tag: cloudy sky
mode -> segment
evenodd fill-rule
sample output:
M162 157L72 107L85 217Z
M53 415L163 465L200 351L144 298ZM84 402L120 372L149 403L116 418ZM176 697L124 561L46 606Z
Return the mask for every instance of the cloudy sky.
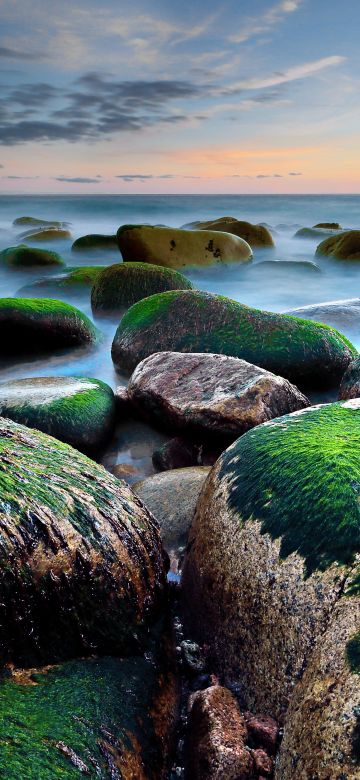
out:
M2 192L131 193L255 193L360 192L360 49L358 41L360 0L182 0L179 4L169 0L48 0L0 0L0 188Z

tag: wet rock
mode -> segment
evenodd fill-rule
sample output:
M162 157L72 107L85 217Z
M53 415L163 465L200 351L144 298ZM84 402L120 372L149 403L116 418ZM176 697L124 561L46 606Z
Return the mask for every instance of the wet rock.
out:
M118 245L124 261L133 261L153 264L173 268L180 268L188 266L206 266L224 263L246 263L251 261L252 255L250 246L244 241L236 236L216 231L186 230L175 228L140 225L125 225L119 228L117 235Z
M34 232L26 233L26 237L27 241L39 242L69 239L72 237L70 231L62 228L47 228Z
M360 259L360 230L352 230L344 232L340 235L328 238L319 244L316 250L316 256L327 256L338 260L351 261L355 261Z
M258 224L253 224L249 222L238 220L232 217L223 217L215 220L203 221L190 223L189 227L192 229L220 231L230 233L239 237L246 241L252 247L274 247L274 242L272 236L269 230L266 226Z
M168 429L191 433L226 437L230 440L236 438L251 428L274 417L303 408L311 403L291 382L242 360L217 354L160 352L150 356L139 364L130 378L127 391L132 403L147 419Z
M127 388L123 386L118 386L114 392L116 407L117 414L121 419L124 415L128 415L133 412L133 408L127 392Z
M309 261L284 261L271 260L253 264L245 269L245 278L264 279L268 278L272 281L283 281L290 276L291 277L301 278L308 274L313 275L322 273L320 268L316 263Z
M360 356L349 365L349 366L343 377L340 387L339 398L341 400L360 398Z
M221 446L215 447L208 443L201 443L183 439L180 437L174 437L164 444L153 453L152 459L154 467L160 471L172 470L198 466L208 466L213 464L216 460L223 448Z
M92 266L88 267L82 267L73 269L67 273L64 273L60 276L41 279L26 285L19 289L17 295L20 297L35 297L38 295L60 297L78 297L81 295L89 296L90 291L96 280L99 275L103 270L103 266ZM43 250L33 250L37 252Z
M284 312L285 314L322 323L338 329L346 335L349 333L357 334L360 327L360 297L348 300L328 302L313 304Z
M57 253L45 250L29 247L22 243L21 245L10 247L0 252L0 264L15 268L23 268L35 266L61 266L65 264L61 257Z
M312 240L316 239L319 240L326 239L330 237L338 236L342 232L341 230L318 227L311 227L313 228L306 227L301 228L295 233L294 238L312 239Z
M258 426L241 437L223 453L209 474L200 497L190 533L183 574L183 587L189 630L196 641L210 645L214 671L229 680L241 680L244 705L248 710L281 719L286 711L296 683L309 663L314 646L322 641L336 603L343 598L343 586L351 571L360 578L357 557L360 553L359 484L360 401L348 401L309 408Z
M129 463L119 463L112 467L111 472L114 476L120 479L124 480L130 484L139 479L140 473L139 469Z
M342 230L342 226L338 223L334 222L326 222L322 223L319 223L313 226L315 228L322 228L336 230Z
M183 640L181 643L181 651L183 662L187 670L194 674L198 675L204 672L206 667L206 662L200 647L198 644L189 640Z
M51 220L52 221L32 217L26 216L16 218L13 222L13 225L28 225L32 227L50 226L51 227L61 228L69 224L67 222Z
M1 709L0 714L0 738L3 748L0 752L0 775L8 780L23 778L63 778L67 780L86 777L119 780L125 778L140 780L166 780L169 761L169 755L176 711L176 688L171 669L164 662L161 651L156 650L149 656L124 659L110 658L71 661L59 666L29 670L15 670L10 677L0 682Z
M0 415L48 434L86 453L93 453L102 446L112 433L115 420L115 401L112 389L102 381L90 378L58 377L38 377L9 381L0 383Z
M151 354L162 351L218 353L240 358L288 379L296 384L328 385L335 384L343 374L352 358L357 354L355 348L338 332L320 324L300 320L284 315L253 309L221 296L199 291L171 291L150 297L133 305L122 319L115 335L112 347L112 357L116 366L131 369Z
M248 731L249 744L256 748L260 747L267 751L269 754L274 755L276 752L279 734L279 727L277 722L269 716L263 715L253 715L250 713L244 713L245 718Z
M0 298L0 334L1 338L0 355L37 352L41 349L50 349L56 347L76 346L95 343L99 336L98 331L90 320L78 309L66 303L56 300L50 299Z
M130 306L136 302L153 294L171 290L185 290L193 288L193 284L180 273L172 269L145 263L120 263L103 269L94 284L91 295L92 310L97 313L104 312L117 312L125 307Z
M154 516L158 522L164 547L170 555L179 558L181 550L186 546L189 527L193 519L198 498L205 480L209 472L209 467L190 467L188 468L179 468L172 471L166 471L149 477L133 485L133 489L137 496L143 501L147 508Z
M262 749L251 750L251 754L254 762L254 767L255 771L262 777L272 777L274 767L272 758Z
M1 418L0 435L0 491L2 535L0 581L0 658L22 665L40 664L99 653L122 654L138 649L146 636L149 622L159 606L164 582L163 560L159 532L153 519L127 486L108 474L103 468L72 448L44 434Z
M254 776L254 762L251 754L246 745L247 732L245 722L236 701L228 689L218 686L213 686L203 691L195 692L189 719L188 731L189 735L189 760L188 773L192 780L251 780Z
M113 250L118 251L118 247L116 237L116 235L88 234L89 235L82 236L75 240L72 245L71 250L75 252L77 251L84 252L82 251L105 250Z

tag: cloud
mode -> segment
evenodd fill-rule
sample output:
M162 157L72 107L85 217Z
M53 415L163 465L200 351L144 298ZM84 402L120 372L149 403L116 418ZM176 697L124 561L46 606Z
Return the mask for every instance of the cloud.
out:
M69 177L61 176L59 177L54 177L52 178L56 181L71 183L86 184L93 183L97 184L100 183L101 176L99 179L98 175L96 178L86 177Z
M40 177L38 176L26 176L12 175L2 176L3 179L14 180L24 180L37 179ZM0 167L4 167L2 166L0 166Z
M251 19L246 23L242 25L241 32L229 36L229 40L233 43L242 43L247 41L257 35L266 33L279 24L285 18L287 14L292 13L298 10L302 4L302 0L284 0L272 6L268 11L263 13L260 17L255 17Z
M4 46L0 46L0 58L32 61L37 60L44 59L44 56L38 53L27 52L22 50L19 50Z
M304 175L300 172L289 172L288 175L294 177L301 176Z
M346 56L333 55L316 60L308 62L288 69L282 72L276 72L272 75L268 77L247 79L238 82L230 87L229 93L239 90L263 89L280 85L300 79L307 78L327 68L336 66L347 60Z

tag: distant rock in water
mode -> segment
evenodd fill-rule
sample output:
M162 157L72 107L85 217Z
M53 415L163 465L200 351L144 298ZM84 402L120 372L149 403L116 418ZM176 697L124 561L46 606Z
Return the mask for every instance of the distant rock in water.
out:
M323 302L325 303L312 304L296 309L286 311L285 314L326 324L339 330L346 335L348 334L357 335L360 329L360 298L348 299L350 300Z
M14 226L21 225L28 225L31 227L42 227L40 226L49 227L47 226L61 228L70 224L70 223L62 221L48 220L36 218L28 216L22 216L24 217L19 217L14 220L13 223Z
M103 250L114 250L118 251L118 246L116 238L116 235L88 234L89 235L82 236L75 240L72 245L71 250L75 252L78 251Z
M328 238L319 244L316 250L316 255L331 257L338 260L351 261L355 261L360 260L360 230L352 230L350 231L344 232L340 235Z
M95 343L99 336L99 333L91 321L78 309L68 304L52 299L0 298L0 354L5 355L24 353L35 353L42 349L50 349L56 347L76 346Z
M334 230L342 230L342 226L338 223L334 222L326 222L322 223L319 223L313 226L315 228L322 228Z
M97 279L100 273L104 270L103 266L89 266L70 269L67 274L65 267L62 276L55 276L43 278L26 285L18 290L17 295L20 297L35 297L39 294L60 298L64 297L68 298L77 297L85 295L89 297L90 291Z
M258 224L253 224L249 222L238 220L232 217L220 217L222 218L205 221L196 221L182 227L199 230L211 230L227 232L237 236L243 239L252 247L274 247L274 242L272 236L269 230L266 226Z
M167 431L174 431L234 439L253 427L274 417L303 408L310 404L307 398L289 381L245 361L219 354L168 352L159 352L150 356L139 364L130 378L127 393L133 405L151 422L165 427Z
M25 233L27 241L39 242L69 239L72 237L70 231L62 228L50 227L52 228L45 228L36 232Z
M334 236L338 235L343 231L340 229L334 229L319 227L315 227L311 228L305 227L301 228L295 233L294 238L315 239L319 240Z
M176 705L176 688L171 667L164 665L164 652L161 647L151 651L151 655L121 659L108 657L73 661L57 666L26 670L14 670L0 681L1 710L0 715L0 740L3 746L11 744L11 750L0 750L0 775L8 780L61 778L71 780L89 777L105 779L164 780L168 776L171 741L175 725Z
M7 248L0 252L0 263L10 267L19 268L23 268L35 266L51 266L55 265L59 266L63 266L64 262L60 255L52 251L26 246L26 244L19 245Z
M92 289L91 298L92 307L94 312L117 312L154 293L180 289L193 289L192 283L180 273L172 269L145 263L137 263L119 263L102 269L96 280Z
M268 260L253 264L244 269L244 274L245 278L265 278L276 279L277 283L282 280L286 279L290 276L295 276L299 278L309 274L321 274L322 272L319 266L315 263L311 261L284 261Z
M124 225L117 231L117 240L124 262L144 262L171 268L179 268L195 266L207 266L225 263L249 263L252 258L252 252L250 246L242 239L230 234L216 231L186 230L175 228L141 225Z
M0 422L0 498L2 509L2 534L0 578L0 659L28 666L101 653L119 654L137 652L147 632L147 626L158 607L165 578L159 533L153 520L128 487L107 473L105 469L70 447L44 434L2 418Z
M131 307L122 319L115 335L112 347L112 356L116 366L131 369L151 354L162 351L191 352L209 352L237 357L286 378L295 383L327 386L337 383L357 351L342 334L321 324L298 320L289 316L253 309L222 296L198 291L170 291L144 299Z
M9 381L0 383L0 415L14 421L39 430L69 444L82 451L90 453L95 451L106 442L113 430L115 418L115 399L112 389L103 382L95 379L58 376L60 377L39 377Z

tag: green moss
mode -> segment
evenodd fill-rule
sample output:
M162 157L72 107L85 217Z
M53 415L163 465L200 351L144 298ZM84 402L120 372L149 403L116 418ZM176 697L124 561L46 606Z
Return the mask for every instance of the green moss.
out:
M360 674L360 632L357 632L348 642L346 646L346 657L348 665L350 669L353 673Z
M253 309L224 297L198 291L169 291L149 297L133 305L121 320L113 342L113 358L116 365L132 368L148 355L158 351L214 352L244 359L295 381L327 384L338 380L357 351L343 335L329 326L289 316Z
M324 570L333 562L350 565L360 549L360 404L342 402L306 409L259 426L245 434L220 457L220 479L227 480L229 491L229 505L238 515L240 525L255 518L260 521L263 534L268 532L273 539L281 539L280 555L284 558L297 551L304 559L307 576L317 569Z
M75 240L71 247L72 251L100 250L107 249L113 250L114 249L118 249L115 235L90 234L88 235L82 236Z
M102 780L121 779L121 761L136 760L139 769L143 762L148 780L154 780L161 776L162 746L155 729L151 711L159 691L158 668L153 659L149 660L140 657L126 660L109 658L73 662L32 675L33 684L20 684L11 678L0 683L0 776L9 780L56 780L74 780L85 776Z
M71 305L58 300L46 298L0 298L0 333L4 336L0 351L7 354L20 350L25 351L37 350L41 347L87 343L93 343L98 339L99 333L89 318L78 309Z
M29 247L22 243L21 245L10 247L0 252L0 263L13 267L41 266L58 265L64 265L64 262L61 257L57 253L45 250Z
M116 311L122 307L129 306L137 301L157 293L169 290L192 289L193 284L180 273L172 269L145 263L130 262L132 263L119 263L103 269L95 282L91 295L92 305L94 310Z

